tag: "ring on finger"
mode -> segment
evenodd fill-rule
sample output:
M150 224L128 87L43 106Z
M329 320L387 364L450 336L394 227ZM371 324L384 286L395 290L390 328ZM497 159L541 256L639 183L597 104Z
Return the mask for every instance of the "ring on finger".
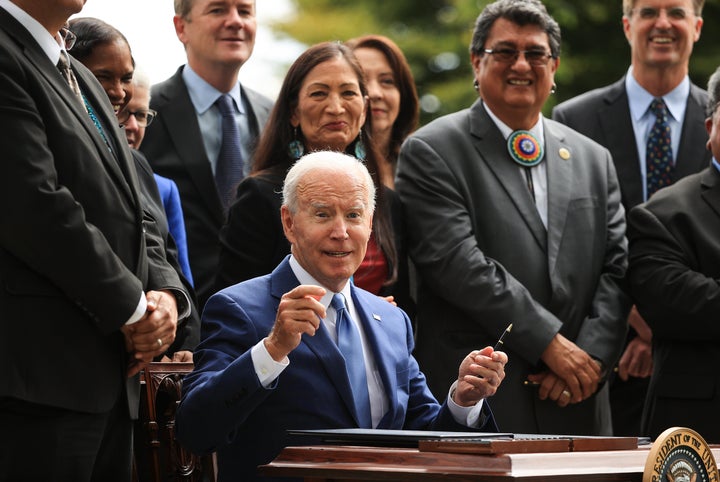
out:
M163 346L163 342L161 338L158 338L157 341L158 347L162 347Z
M572 398L572 394L567 390L563 390L561 395L564 397L568 398Z

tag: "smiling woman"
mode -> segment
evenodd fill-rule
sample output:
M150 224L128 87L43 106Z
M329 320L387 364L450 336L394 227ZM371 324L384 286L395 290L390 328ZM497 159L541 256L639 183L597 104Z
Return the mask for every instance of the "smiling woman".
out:
M124 0L122 9L117 8L117 3L100 0L89 0L77 16L89 16L105 20L123 32L133 47L133 52L136 62L147 73L153 85L171 76L179 66L186 62L186 56L182 44L177 38L173 24L173 1ZM241 71L240 79L243 84L273 98L277 95L285 68L305 48L291 39L281 39L276 37L267 25L275 19L286 18L294 12L290 0L274 0L270 2L256 2L258 29L254 52Z
M98 19L87 17L83 17L70 20L70 29L78 39L72 48L72 55L87 67L99 81L108 96L116 114L125 107L132 97L132 79L134 71L134 62L129 44L127 40L122 33L110 25Z

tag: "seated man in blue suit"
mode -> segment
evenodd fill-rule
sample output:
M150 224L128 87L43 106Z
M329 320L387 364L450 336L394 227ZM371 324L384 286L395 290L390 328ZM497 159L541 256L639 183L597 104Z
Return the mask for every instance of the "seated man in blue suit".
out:
M375 191L369 172L360 161L337 152L315 152L299 160L288 173L284 187L281 214L284 230L291 244L291 254L272 273L226 288L210 298L203 313L201 342L195 354L195 371L185 378L183 398L177 414L177 435L182 445L197 453L217 452L219 481L257 479L256 466L270 462L285 446L293 443L285 432L289 429L379 428L497 431L492 414L484 399L494 394L505 375L506 354L489 347L471 352L460 362L458 378L441 406L432 395L413 355L412 323L404 312L383 299L354 286L350 279L364 257L371 231ZM360 362L345 364L351 355L342 356L345 329L352 329L360 339L352 345L359 349ZM348 373L361 366L360 383L351 383ZM342 294L348 310L335 303ZM344 328L348 312L352 328Z

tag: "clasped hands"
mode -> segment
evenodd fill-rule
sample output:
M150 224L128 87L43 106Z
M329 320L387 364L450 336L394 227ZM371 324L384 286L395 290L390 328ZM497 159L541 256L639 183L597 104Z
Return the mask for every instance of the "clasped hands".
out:
M534 384L538 384L538 395L541 400L549 399L555 401L559 407L564 407L572 403L578 403L592 396L598 389L602 373L600 364L574 343L558 333L540 357L550 370L544 372L528 375L528 381Z
M177 303L175 297L170 291L164 290L160 291L150 291L146 294L147 302L147 309L145 314L138 322L128 325L124 325L121 329L125 337L126 349L132 356L128 369L127 376L131 377L138 373L156 357L164 353L175 339L178 318Z

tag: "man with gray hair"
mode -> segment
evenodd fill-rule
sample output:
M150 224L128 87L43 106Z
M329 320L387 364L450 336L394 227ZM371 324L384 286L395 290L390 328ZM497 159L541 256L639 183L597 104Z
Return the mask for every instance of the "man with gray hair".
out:
M704 0L623 0L623 29L631 49L631 64L626 75L615 83L583 94L558 105L553 111L553 118L586 135L610 150L618 174L623 204L627 210L648 199L655 191L685 176L699 171L708 165L711 153L703 148L706 137L704 112L707 96L703 89L691 83L688 76L689 62L694 43L699 39L703 23L702 14ZM610 390L614 435L639 435L639 421L652 368L651 331L636 309L632 309L628 321L631 328L624 351L619 361L617 374L611 379ZM666 156L656 156L656 152L667 152ZM654 132L670 133L658 137Z
M284 184L281 216L285 234L291 244L291 254L270 274L226 288L210 298L203 313L202 340L195 354L195 370L184 379L184 394L176 417L178 441L197 453L217 452L219 480L257 480L256 466L270 462L284 446L302 441L289 439L286 429L358 428L466 430L496 431L492 414L483 399L495 394L503 377L507 356L489 346L468 353L447 383L456 379L439 404L430 392L412 354L413 336L410 320L403 311L379 297L354 286L351 279L363 259L371 230L374 207L374 183L363 163L340 152L315 152L300 159L289 171Z
M705 124L710 139L704 144L712 155L711 165L700 172L686 177L654 195L649 201L634 208L629 212L630 266L628 272L632 293L639 311L653 331L652 342L654 365L642 418L642 433L654 438L669 426L681 426L696 430L710 443L720 443L720 417L717 410L720 399L720 375L717 369L720 359L720 350L717 321L720 310L720 162L720 68L711 76L708 86L707 118Z

